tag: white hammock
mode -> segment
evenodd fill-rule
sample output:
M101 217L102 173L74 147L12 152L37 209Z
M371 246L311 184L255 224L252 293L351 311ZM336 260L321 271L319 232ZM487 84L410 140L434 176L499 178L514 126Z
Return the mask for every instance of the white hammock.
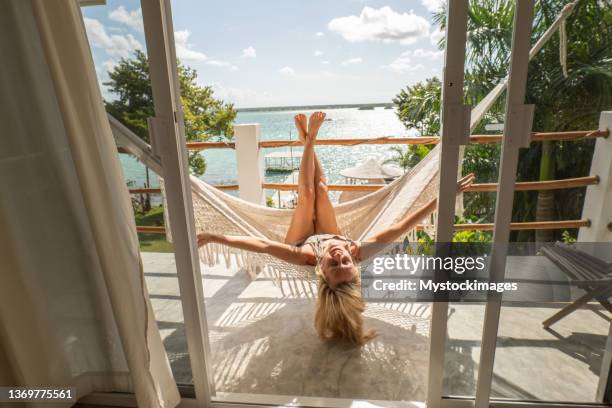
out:
M356 199L335 206L337 221L344 235L355 240L362 240L394 224L411 212L423 206L438 194L439 146L436 146L420 163L408 172L381 189ZM192 176L192 193L196 231L230 235L242 235L265 238L282 242L289 227L293 210L271 208L251 203L228 194ZM236 259L239 265L246 268L252 276L263 271L276 278L296 277L300 279L313 278L312 267L293 265L265 254L254 253L218 244L208 244L200 249L200 258L205 264L214 265L223 259L229 265L231 258ZM416 230L405 232L411 241L416 238ZM168 224L167 213L164 221Z
M411 212L420 208L437 195L440 144L412 169L381 189L358 198L335 206L336 217L343 234L355 240L362 240L394 224ZM283 242L294 210L272 208L249 202L228 194L191 175L192 198L196 231L230 235L241 235L265 238ZM204 263L212 266L224 260L228 268L233 259L253 277L262 271L283 289L288 288L293 296L314 296L316 288L313 284L313 267L293 265L266 254L254 253L217 244L209 244L199 249L200 258ZM109 120L118 145L137 157L158 174L163 174L161 163L151 150L150 146L109 114ZM171 242L170 225L163 181L160 176L167 238ZM435 215L430 219L422 220L427 232L431 232L435 223ZM416 229L404 233L413 242L416 237Z

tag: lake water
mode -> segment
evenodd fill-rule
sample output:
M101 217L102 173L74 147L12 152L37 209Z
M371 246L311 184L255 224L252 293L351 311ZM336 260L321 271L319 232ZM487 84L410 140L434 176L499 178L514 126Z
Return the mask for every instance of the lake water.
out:
M347 109L326 109L327 119L319 133L319 138L363 138L387 136L403 136L416 135L416 132L407 130L397 117L394 109L377 108L372 110L359 110L355 108ZM317 146L316 152L325 170L329 183L342 183L346 182L339 172L343 169L359 163L369 157L375 157L381 159L392 156L388 145L364 145L353 146ZM297 134L293 122L296 111L263 111L259 112L239 112L235 124L260 123L262 140L296 140ZM235 152L231 149L215 149L202 152L207 164L207 171L201 178L211 184L237 184L237 172ZM121 159L126 179L133 182L134 187L144 185L146 178L145 168L133 157L122 154ZM266 182L281 182L287 175L266 175ZM289 148L266 149L265 154L275 151L289 151L290 147ZM159 186L157 178L151 173L151 186ZM313 111L301 111L308 115ZM293 148L295 152L302 149Z

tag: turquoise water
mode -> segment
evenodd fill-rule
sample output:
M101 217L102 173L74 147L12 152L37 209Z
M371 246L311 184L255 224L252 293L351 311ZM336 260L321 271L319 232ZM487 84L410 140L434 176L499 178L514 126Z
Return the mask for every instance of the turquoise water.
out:
M398 119L394 110L379 108L372 110L351 109L326 109L327 119L319 133L319 138L362 138L388 136L402 136L415 135L415 132L408 131ZM365 145L349 146L322 146L316 147L317 154L325 170L329 183L345 183L344 179L338 172L354 165L369 157L385 158L393 156L389 150L389 145ZM295 140L297 136L292 120L297 111L264 111L260 112L239 112L235 124L260 123L262 140L282 139ZM230 149L215 149L202 152L207 164L207 170L202 179L212 184L237 184L236 161L235 152ZM132 181L134 187L144 186L146 175L145 168L133 157L122 154L121 159L126 180ZM287 175L266 175L266 182L281 182ZM159 186L156 176L150 171L151 186ZM275 151L290 151L289 147L288 148L266 149L265 154ZM301 111L308 115L312 111ZM297 152L301 148L294 148Z

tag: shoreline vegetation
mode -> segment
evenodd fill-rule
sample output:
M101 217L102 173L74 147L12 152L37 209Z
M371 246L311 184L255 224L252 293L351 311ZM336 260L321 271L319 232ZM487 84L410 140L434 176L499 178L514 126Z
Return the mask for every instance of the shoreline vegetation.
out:
M350 104L338 104L316 105L304 105L286 106L264 107L240 108L234 108L238 112L258 112L281 111L291 111L298 110L303 111L331 109L346 109L355 108L363 110L373 109L378 107L387 108L392 108L396 105L392 102L387 103L372 103Z

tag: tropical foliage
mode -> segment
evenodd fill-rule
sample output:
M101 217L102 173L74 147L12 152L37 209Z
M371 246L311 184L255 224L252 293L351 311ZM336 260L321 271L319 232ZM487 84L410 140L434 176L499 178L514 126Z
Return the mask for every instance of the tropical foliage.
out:
M425 83L418 83L401 90L400 93L392 100L398 109L397 115L407 128L417 129L421 135L437 135L440 130L440 102L441 84L439 79L434 77L426 80Z
M145 141L149 141L147 122L147 118L154 116L153 98L150 84L148 60L145 54L141 51L136 51L134 57L130 59L122 59L109 73L109 81L103 84L116 96L115 100L105 102L107 111L123 123ZM181 90L181 100L184 115L186 141L205 141L213 137L220 139L231 139L233 135L233 123L236 116L236 112L232 104L227 104L215 98L211 87L198 85L196 71L179 63L178 68L179 83ZM189 156L189 163L192 172L197 175L203 174L207 168L203 156L193 151Z
M580 0L567 21L568 55L568 76L564 76L559 60L559 35L554 35L530 63L526 100L536 106L533 131L563 131L593 129L597 127L600 111L612 109L612 3L593 0ZM471 0L469 6L465 92L467 104L476 105L507 73L510 53L515 2L500 0ZM588 174L594 142L590 141L532 143L529 149L521 149L517 180L547 180L583 176ZM585 188L551 191L516 193L513 220L518 221L580 218ZM436 83L431 79L401 91L395 100L400 118L406 125L421 130L420 123L435 123L434 113L426 111L427 106L439 105L440 91L429 84ZM477 176L477 182L496 182L500 149L498 145L470 145L465 150L463 168L465 173L474 172ZM549 27L567 2L566 0L542 0L536 3L532 44ZM493 220L495 197L492 193L471 193L466 200L466 212L486 221ZM543 230L536 235L530 230L515 235L513 239L547 241L561 238L561 232ZM485 133L484 124L503 120L504 103L503 98L494 105L475 133ZM441 31L445 29L445 13L440 12L433 16Z
M384 161L384 163L394 163L400 166L405 170L409 169L415 166L423 158L428 154L431 149L428 145L410 145L407 149L403 149L398 146L391 146L390 151L394 153L394 156Z

